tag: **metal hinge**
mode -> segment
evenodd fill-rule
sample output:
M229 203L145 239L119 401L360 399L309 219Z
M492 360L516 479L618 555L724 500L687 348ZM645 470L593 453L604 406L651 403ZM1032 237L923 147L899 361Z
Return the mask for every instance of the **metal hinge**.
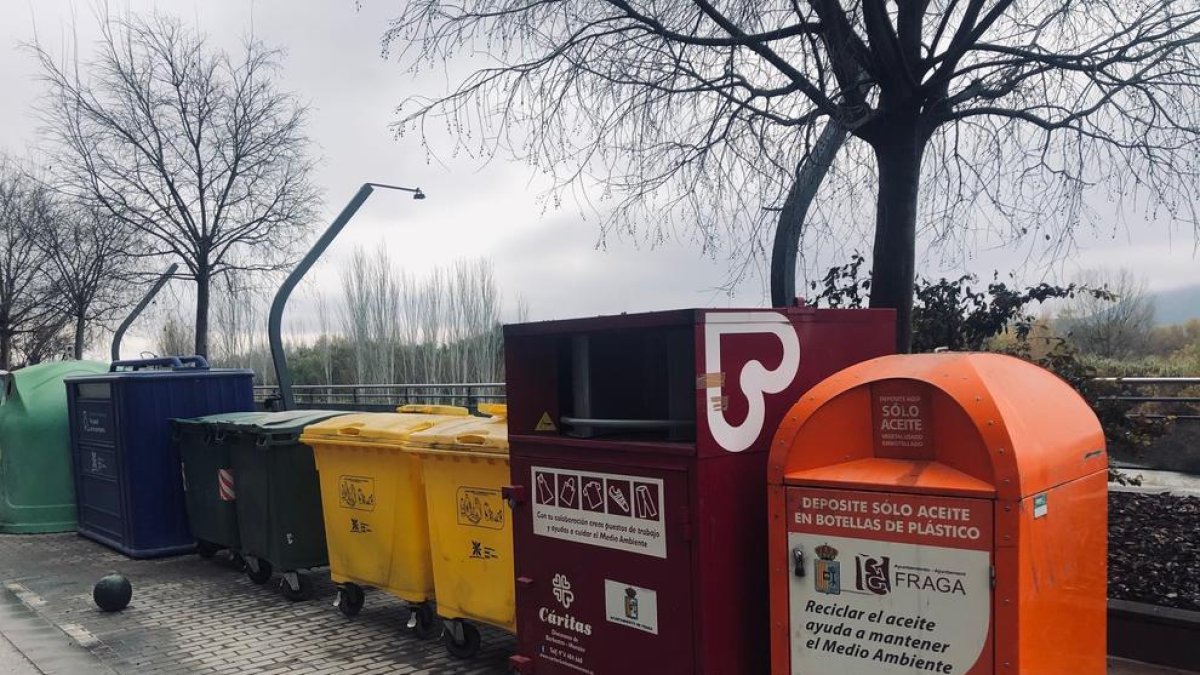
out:
M501 493L502 497L508 504L511 510L527 501L527 492L525 486L521 485L501 486Z
M996 586L996 569L994 565L991 565L989 569L990 569L990 586L993 590Z

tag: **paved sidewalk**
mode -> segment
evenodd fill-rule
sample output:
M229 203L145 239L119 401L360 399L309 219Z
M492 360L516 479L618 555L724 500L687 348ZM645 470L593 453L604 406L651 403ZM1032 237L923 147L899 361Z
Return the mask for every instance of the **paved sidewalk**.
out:
M8 639L0 634L0 673L7 675L39 675L39 671L32 664Z
M94 659L117 672L145 674L206 673L254 674L281 673L399 674L476 673L505 673L505 660L514 647L513 637L481 626L484 648L477 658L467 662L449 656L439 640L419 641L404 629L409 615L403 603L382 592L369 592L361 615L348 620L332 605L336 592L326 573L314 572L315 596L311 601L293 603L281 597L275 580L258 587L220 558L205 560L193 555L150 561L134 561L74 534L56 535L0 535L0 594L20 596L23 604L66 633ZM120 613L105 614L92 603L91 591L94 581L115 569L130 578L135 592L130 606ZM22 650L38 666L39 655ZM0 660L0 673L6 673L8 659ZM0 633L7 633L5 620L0 615Z
M222 559L207 560L191 555L153 561L134 561L74 534L24 536L0 535L0 675L45 675L115 672L143 675L171 675L187 673L219 673L254 675L293 673L354 675L380 673L417 675L506 673L505 660L514 647L513 637L483 627L484 649L478 658L466 662L447 655L439 640L421 641L406 633L407 610L402 603L381 592L370 592L361 615L346 620L332 604L336 592L326 573L315 572L315 599L294 604L281 597L274 582L258 587ZM109 615L96 609L90 597L93 582L114 569L126 575L134 585L134 598L127 610ZM1117 660L1110 663L1109 675L1173 675L1181 672Z
M1191 671L1185 671L1177 669L1155 666L1122 659L1110 658L1109 662L1108 675L1191 675Z

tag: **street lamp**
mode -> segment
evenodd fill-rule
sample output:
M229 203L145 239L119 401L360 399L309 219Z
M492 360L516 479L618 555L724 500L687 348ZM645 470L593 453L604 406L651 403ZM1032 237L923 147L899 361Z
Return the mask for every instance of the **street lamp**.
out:
M364 183L361 187L285 280L277 292L270 309L268 331L273 363L276 373L283 411L295 408L291 378L281 338L281 326L283 312L291 293L314 263L323 253L370 195L375 188L395 190L412 193L414 200L423 200L427 197L420 188L411 188L379 183Z

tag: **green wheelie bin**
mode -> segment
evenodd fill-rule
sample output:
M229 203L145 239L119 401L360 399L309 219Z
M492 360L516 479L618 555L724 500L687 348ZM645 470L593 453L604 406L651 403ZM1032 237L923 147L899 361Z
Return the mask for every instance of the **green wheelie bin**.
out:
M66 377L107 372L109 364L87 361L62 361L32 365L10 372L0 371L0 533L40 533L74 531L76 524L76 505L69 431L67 397L64 381Z
M228 549L236 558L241 547L236 508L236 485L233 474L230 443L226 442L228 427L244 422L253 423L261 414L254 412L235 412L172 420L172 437L178 448L183 470L186 509L190 531L196 540L196 552L203 557L210 558L218 551Z
M290 601L311 598L311 581L300 571L329 565L319 480L312 449L298 441L305 426L347 413L343 411L313 410L255 413L223 425L226 431L224 439L229 445L236 491L236 508L242 555L245 561L247 575L254 583L265 584L276 572L280 574L282 592Z

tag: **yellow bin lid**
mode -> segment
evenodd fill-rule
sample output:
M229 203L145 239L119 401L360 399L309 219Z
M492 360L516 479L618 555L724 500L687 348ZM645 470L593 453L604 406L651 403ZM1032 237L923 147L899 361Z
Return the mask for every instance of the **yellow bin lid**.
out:
M498 454L507 454L509 450L507 422L507 406L503 404L479 404L479 411L491 417L471 417L444 420L425 430L412 433L408 436L406 447L417 450L424 448Z
M440 423L456 419L469 419L469 412L466 408L447 406L402 406L397 413L357 413L344 415L306 426L300 438L303 443L363 444L399 445L409 438L412 434L428 430Z

